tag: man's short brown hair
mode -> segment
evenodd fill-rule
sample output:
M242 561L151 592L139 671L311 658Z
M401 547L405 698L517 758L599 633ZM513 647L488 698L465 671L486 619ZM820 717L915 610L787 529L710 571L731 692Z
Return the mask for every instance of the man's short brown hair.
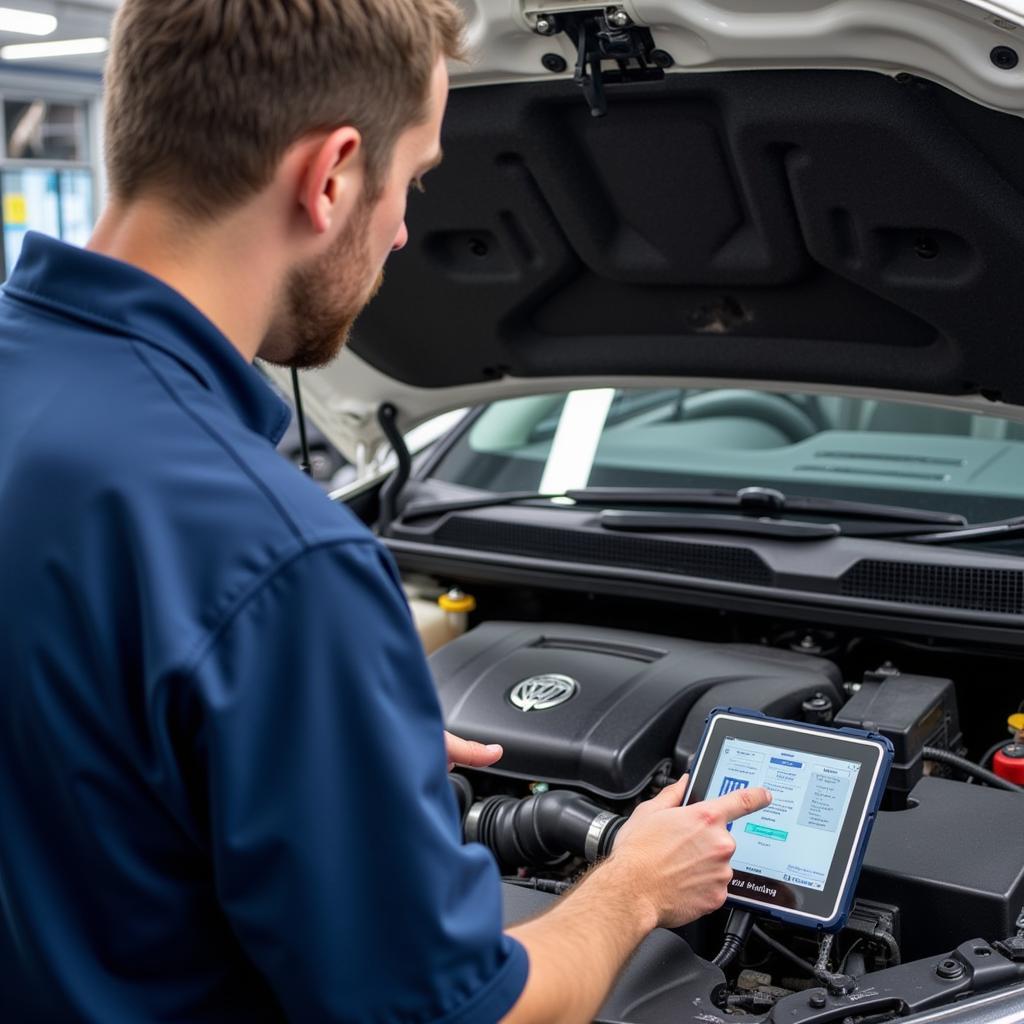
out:
M463 17L453 0L126 0L118 13L106 75L106 159L112 196L125 201L154 193L195 217L207 218L243 202L268 185L286 149L305 135L350 124L362 133L368 193L373 198L381 187L397 137L425 116L431 75L438 57L461 57Z

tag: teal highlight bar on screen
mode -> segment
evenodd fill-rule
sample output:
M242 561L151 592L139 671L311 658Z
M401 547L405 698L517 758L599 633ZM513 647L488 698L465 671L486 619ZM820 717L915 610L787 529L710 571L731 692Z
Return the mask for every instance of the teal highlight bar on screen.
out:
M748 823L745 827L745 832L759 836L784 841L788 838L788 832L781 830L773 829L760 825Z

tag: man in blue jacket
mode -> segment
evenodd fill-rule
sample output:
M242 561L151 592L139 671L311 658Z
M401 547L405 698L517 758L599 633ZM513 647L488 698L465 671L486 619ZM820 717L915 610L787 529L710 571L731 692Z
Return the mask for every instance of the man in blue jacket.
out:
M0 303L0 1020L16 1022L446 1021L582 1021L592 1016L627 955L653 926L682 924L721 904L730 875L727 821L766 802L760 790L681 810L681 784L642 806L620 834L614 854L548 915L503 934L498 873L485 848L461 845L438 702L391 560L372 534L275 453L288 413L251 365L256 356L300 368L329 361L374 290L385 258L405 243L405 193L437 160L447 84L444 59L459 56L461 16L451 0L126 0L118 16L107 80L106 140L111 200L86 251L31 235Z

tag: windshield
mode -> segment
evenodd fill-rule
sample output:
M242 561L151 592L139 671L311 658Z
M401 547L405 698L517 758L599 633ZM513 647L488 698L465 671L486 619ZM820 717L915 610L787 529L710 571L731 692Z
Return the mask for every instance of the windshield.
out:
M530 491L557 493L581 487L702 487L731 489L752 486L775 487L789 496L835 497L959 513L973 523L1024 514L1024 423L933 406L827 395L781 394L745 389L597 389L502 400L486 406L432 470L432 478L489 492Z

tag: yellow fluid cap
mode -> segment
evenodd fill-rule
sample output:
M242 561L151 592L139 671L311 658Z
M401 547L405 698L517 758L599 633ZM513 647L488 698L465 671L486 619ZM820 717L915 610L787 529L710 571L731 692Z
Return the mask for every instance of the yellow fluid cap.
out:
M1008 725L1011 730L1015 732L1019 732L1024 729L1024 713L1016 713L1008 717Z
M457 590L452 590L438 598L438 604L443 611L453 613L468 613L474 611L477 605L474 597Z

